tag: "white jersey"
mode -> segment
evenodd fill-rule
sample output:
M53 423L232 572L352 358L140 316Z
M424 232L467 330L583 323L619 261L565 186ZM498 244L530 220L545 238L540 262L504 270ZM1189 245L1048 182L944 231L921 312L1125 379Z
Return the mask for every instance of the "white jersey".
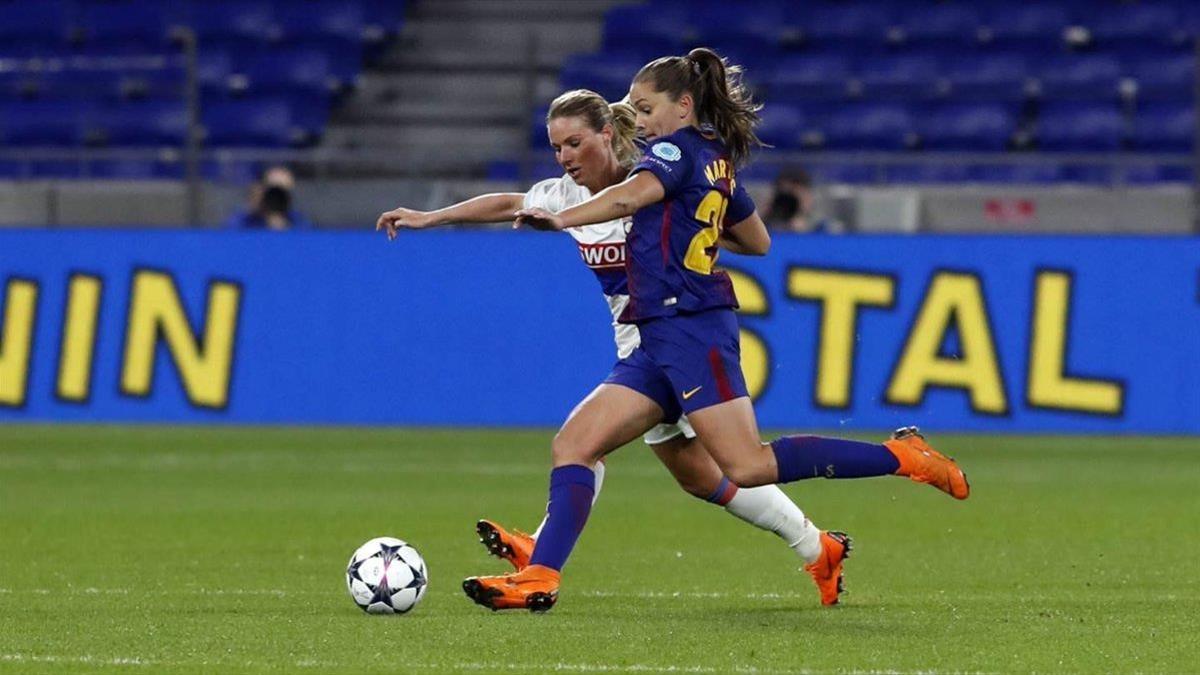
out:
M613 319L612 324L619 358L626 358L641 343L636 325L618 323L617 319L625 308L629 300L625 267L625 238L631 219L626 218L566 230L576 241L582 260L595 274L600 283ZM549 179L537 183L525 194L524 208L539 207L555 213L582 203L592 196L586 187L576 184L568 174L559 178Z

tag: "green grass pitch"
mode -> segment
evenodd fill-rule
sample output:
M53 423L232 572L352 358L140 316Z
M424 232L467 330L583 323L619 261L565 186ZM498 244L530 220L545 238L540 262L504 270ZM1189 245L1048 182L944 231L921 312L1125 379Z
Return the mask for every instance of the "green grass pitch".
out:
M643 445L633 444L612 456L604 491L566 573L558 606L548 614L492 613L469 602L459 588L463 576L505 571L476 541L472 524L481 515L524 528L534 528L544 509L550 431L301 429L0 426L0 672L515 672L764 673L852 671L1184 672L1200 668L1200 439L934 435L931 441L963 462L975 492L965 503L899 478L801 482L785 489L820 526L844 529L856 538L842 607L822 608L810 581L782 542L680 492ZM365 616L344 590L345 561L358 544L376 535L395 535L414 543L427 559L432 583L422 604L408 616Z

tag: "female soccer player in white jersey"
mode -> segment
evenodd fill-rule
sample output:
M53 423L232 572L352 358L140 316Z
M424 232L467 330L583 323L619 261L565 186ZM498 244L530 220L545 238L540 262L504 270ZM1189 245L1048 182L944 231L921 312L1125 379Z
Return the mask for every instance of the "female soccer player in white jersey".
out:
M649 148L625 182L607 188L585 202L557 212L535 207L520 210L515 223L541 229L562 230L633 216L626 243L629 302L619 321L638 326L640 346L617 366L631 375L626 389L611 392L603 403L586 400L573 414L576 428L600 430L556 449L547 524L526 571L502 577L475 580L473 596L527 597L530 605L556 593L560 572L588 518L591 489L587 468L610 450L606 441L658 411L676 406L686 414L709 453L735 485L750 487L817 477L844 478L897 475L934 486L959 499L968 498L969 486L961 469L950 459L934 451L913 428L904 429L882 444L809 436L785 436L763 444L739 365L740 345L734 309L738 305L728 275L714 266L721 242L732 241L737 251L766 230L736 174L758 141L754 133L759 109L740 82L740 72L711 50L699 48L684 56L664 57L646 64L633 79L629 95ZM813 573L825 603L836 602L845 541L822 533L822 551Z
M518 209L537 207L556 212L584 202L594 194L625 179L641 153L635 142L635 112L626 104L609 104L598 94L581 89L562 94L552 103L547 118L548 136L565 175L537 183L526 193L496 193L483 195L430 213L400 207L380 215L376 225L394 239L400 229L420 229L447 223L466 222L492 222L510 220ZM810 566L821 554L820 532L776 485L741 490L725 477L675 406L659 412L662 421L644 435L644 439L686 492L721 506L740 519L778 535ZM624 266L627 219L617 219L568 231L575 238L583 262L595 273L612 315L618 359L627 358L640 343L637 326L616 322L628 303L627 279ZM519 571L527 567L541 527L531 536L508 531L492 521L483 520L477 524L478 533L490 552L509 561ZM604 470L603 462L596 462L594 498L598 497ZM622 386L621 381L609 380L596 391ZM764 249L763 240L750 244Z

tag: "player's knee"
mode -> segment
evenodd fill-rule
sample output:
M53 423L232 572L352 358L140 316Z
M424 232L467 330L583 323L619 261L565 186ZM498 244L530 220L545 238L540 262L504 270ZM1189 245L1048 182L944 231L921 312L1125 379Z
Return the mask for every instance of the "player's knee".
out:
M553 439L551 445L553 465L558 466L577 464L590 465L600 458L600 454L584 440L560 430Z
M749 463L739 462L723 467L726 477L735 485L740 488L748 488L762 485L770 481L766 479L759 467Z

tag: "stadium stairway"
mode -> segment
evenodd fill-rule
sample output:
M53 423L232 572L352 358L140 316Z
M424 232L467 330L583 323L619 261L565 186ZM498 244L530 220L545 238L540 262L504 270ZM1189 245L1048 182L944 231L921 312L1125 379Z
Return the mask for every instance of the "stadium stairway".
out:
M558 71L566 55L599 47L604 10L628 0L509 0L420 0L411 3L402 34L374 67L363 75L359 89L333 116L322 145L329 150L358 156L362 161L354 164L374 174L421 176L481 176L492 158L518 156L529 146L529 103L545 103L559 92Z

